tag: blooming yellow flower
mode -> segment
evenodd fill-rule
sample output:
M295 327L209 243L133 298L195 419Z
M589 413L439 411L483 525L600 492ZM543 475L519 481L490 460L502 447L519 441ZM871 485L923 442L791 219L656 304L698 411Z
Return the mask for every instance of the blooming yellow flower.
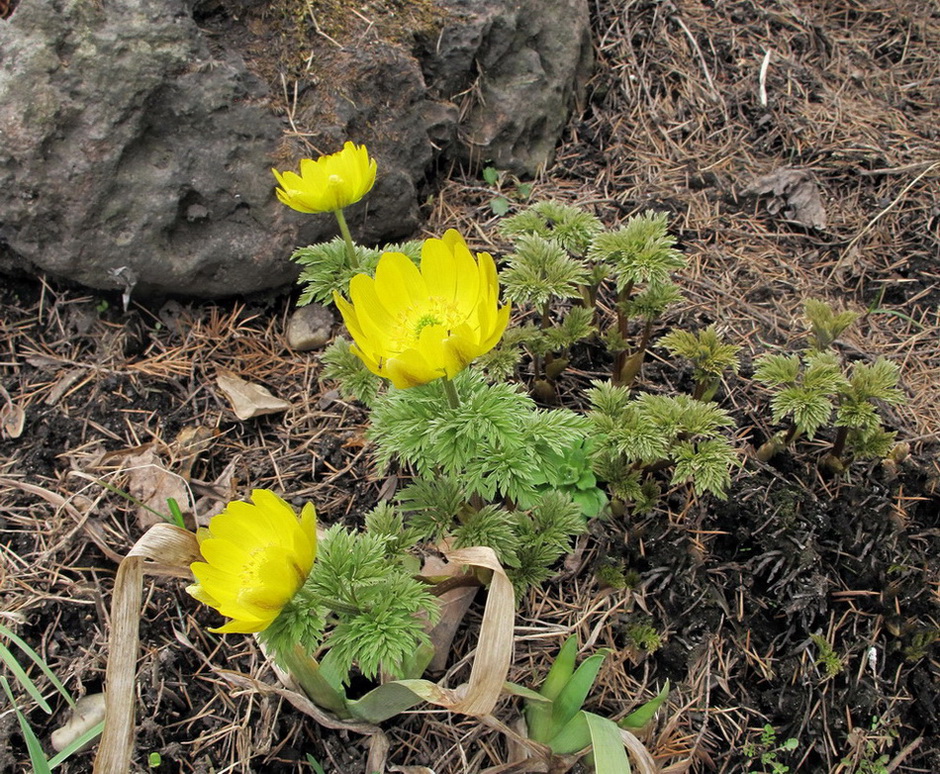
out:
M190 569L198 582L186 589L192 596L233 620L210 631L247 633L262 631L271 624L305 581L313 565L316 552L316 514L312 504L305 505L299 519L290 505L269 490L255 489L251 496L253 503L231 502L223 512L212 518L208 528L198 530L197 535L204 562L193 562Z
M342 151L315 159L302 159L300 163L300 176L291 171L279 172L276 168L272 171L280 187L275 190L280 201L295 210L306 213L335 212L360 200L374 185L377 167L375 159L370 159L365 145L358 146L346 141Z
M404 253L383 253L378 263L374 279L364 274L354 276L350 284L350 302L334 292L334 299L355 342L352 349L373 373L390 379L396 388L413 387L443 377L452 378L473 360L494 347L507 327L510 305L498 306L498 282L494 261L488 253L480 253L475 261L459 232L448 230L441 239L429 239L423 244L420 271Z

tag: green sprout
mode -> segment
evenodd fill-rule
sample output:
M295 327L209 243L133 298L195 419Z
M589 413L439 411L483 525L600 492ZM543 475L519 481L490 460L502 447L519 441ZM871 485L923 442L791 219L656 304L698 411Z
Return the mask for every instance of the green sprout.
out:
M6 676L0 674L0 687L13 708L27 749L34 774L47 774L99 736L103 732L104 722L100 722L73 740L55 756L47 758L41 743L29 722L22 698L15 695ZM22 656L18 657L7 643L0 639L0 661L35 704L49 716L54 711L21 662ZM20 637L5 626L0 625L0 636L19 649L27 661L36 666L74 712L76 708L76 701L41 656Z
M714 324L696 334L676 329L661 338L658 343L669 351L672 356L685 358L692 362L695 385L692 397L698 400L710 401L717 391L721 376L726 369L737 373L739 365L737 353L741 347L722 342Z
M829 424L837 431L832 446L820 463L833 473L844 473L853 459L887 458L895 444L895 434L884 430L877 403L893 405L901 403L906 399L898 386L900 371L895 364L881 357L871 364L856 362L846 369L837 353L831 349L819 349L819 344L832 341L856 318L850 313L835 314L822 302L807 302L807 316L811 324L812 342L802 355L765 354L756 360L754 379L772 391L771 408L774 423L790 420L787 429L774 435L757 450L759 460L767 461L802 436L811 440L820 429Z
M824 636L817 634L810 634L811 641L817 646L818 654L815 663L823 668L827 678L833 677L841 673L844 669L844 664L829 642Z
M584 710L583 706L589 695L608 651L603 650L588 657L576 667L577 641L573 635L566 640L538 692L516 685L509 684L510 690L524 697L526 726L529 738L547 746L554 755L570 755L591 747L594 769L599 774L620 774L631 771L621 734L646 726L668 697L669 689L668 681L660 693L618 722Z
M776 731L769 723L762 728L759 742L746 744L743 749L745 756L752 760L750 765L754 765L755 759L759 760L760 769L750 769L748 774L787 774L791 768L777 760L778 754L784 752L791 752L797 749L799 745L798 739L791 737L778 744Z

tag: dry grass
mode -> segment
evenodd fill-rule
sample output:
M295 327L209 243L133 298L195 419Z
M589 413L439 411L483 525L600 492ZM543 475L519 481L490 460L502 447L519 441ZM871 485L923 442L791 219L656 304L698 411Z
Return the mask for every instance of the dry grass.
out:
M909 402L890 418L927 466L940 438L940 129L940 8L917 0L611 2L593 1L598 66L590 104L559 147L557 164L536 181L534 197L581 203L612 225L646 208L668 209L691 266L679 280L687 300L669 324L717 324L749 354L799 345L802 302L819 296L866 313L842 341L852 358L888 357L900 365ZM29 435L6 445L0 476L41 487L63 499L56 505L16 486L0 487L4 534L0 547L0 583L4 622L21 625L60 676L78 692L97 689L104 672L109 593L115 567L106 557L121 555L141 532L133 510L73 473L76 469L123 485L114 453L151 444L170 471L187 466L189 484L207 507L255 485L287 492L299 500L313 499L328 522L356 516L381 490L363 436L364 413L319 384L316 359L288 351L281 338L288 302L180 307L98 315L94 299L44 286L31 308L6 309L0 323L0 372L10 396L27 412ZM577 633L586 650L613 647L594 700L595 709L619 718L658 690L669 665L623 644L630 622L656 621L665 642L691 654L688 671L646 741L665 771L733 771L727 752L752 741L769 717L747 701L775 680L818 687L804 712L808 729L826 729L811 740L834 772L847 772L845 729L855 729L856 759L868 741L891 754L888 771L916 772L917 739L892 747L890 734L904 730L894 711L914 700L902 672L878 677L894 727L871 727L820 674L810 651L755 644L743 608L764 603L747 593L741 567L706 562L726 536L712 529L707 504L692 503L681 514L663 512L638 523L612 525L586 543L577 563L522 605L512 681L531 682L568 634ZM179 583L160 580L146 596L140 669L141 737L197 771L289 770L288 751L314 750L327 771L353 771L360 756L354 740L322 739L277 697L234 691L219 669L270 678L253 643L205 635L207 615L181 597ZM506 740L472 719L431 712L414 714L390 733L398 765L435 765L435 772L476 772L506 760ZM457 170L437 194L426 233L457 226L477 245L502 253L486 187ZM754 179L785 166L810 170L822 193L829 225L810 229L768 212L766 198L743 193ZM874 642L891 626L905 625L901 602L897 622L877 617L867 605L870 587L829 588L828 639L848 643ZM641 555L652 544L669 544L677 563L647 568L641 584L628 593L599 591L588 570L594 561L627 548ZM293 406L285 414L244 423L236 421L212 381L220 368L265 385ZM705 573L724 613L705 634L693 637L672 606L684 567ZM770 422L745 378L730 392L731 407L761 434ZM924 567L925 583L914 601L935 611L919 624L936 626L937 568ZM741 503L767 514L754 532L772 531L780 505L756 490ZM175 445L182 429L198 427L213 431L193 460ZM917 525L904 539L928 557L936 548L936 532ZM897 492L893 518L903 526L925 495ZM849 667L856 688L874 668L858 644ZM781 559L770 552L753 565L773 583ZM814 498L832 484L803 481ZM496 714L509 723L516 705L506 702ZM691 597L684 606L687 617L706 603Z

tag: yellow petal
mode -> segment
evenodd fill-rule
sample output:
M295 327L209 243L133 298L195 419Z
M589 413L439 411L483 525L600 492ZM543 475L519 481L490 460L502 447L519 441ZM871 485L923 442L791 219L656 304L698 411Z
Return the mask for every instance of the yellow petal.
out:
M443 371L432 369L416 349L409 349L392 358L388 359L384 364L384 375L391 380L394 386L399 389L405 389L424 384L444 376Z
M344 298L334 291L334 301L340 311L346 326L350 334L357 343L366 344L368 340L360 324L357 312L354 306Z
M385 359L380 355L374 355L370 352L365 351L355 344L352 344L349 350L359 357L371 372L379 376L388 378L383 365Z
M273 622L274 617L267 619L257 619L233 620L220 627L210 627L209 631L215 633L256 633L265 630Z
M284 500L271 491L263 489L254 489L251 494L251 499L256 506L262 510L274 527L275 535L285 535L297 526L297 516L295 510Z
M200 546L200 551L207 564L221 571L237 575L250 560L248 552L235 543L230 541L215 538L204 541Z
M506 304L498 310L491 332L484 331L480 334L484 337L480 340L480 354L484 354L493 348L499 341L506 329L510 316L510 305Z
M375 279L375 290L384 307L391 312L398 309L405 309L411 306L421 307L427 303L428 297L427 286L418 269L408 257L402 253L390 252L382 255L377 265Z
M388 349L391 333L400 325L396 315L401 313L400 308L388 309L375 291L375 280L362 274L354 276L350 283L350 296L362 334L370 349L380 351Z
M453 300L456 296L458 279L457 266L453 252L443 240L427 239L422 246L420 271L425 279L429 295Z
M196 600L208 606L217 608L218 602L208 593L206 591L202 585L197 583L198 584L192 584L186 587L186 592Z

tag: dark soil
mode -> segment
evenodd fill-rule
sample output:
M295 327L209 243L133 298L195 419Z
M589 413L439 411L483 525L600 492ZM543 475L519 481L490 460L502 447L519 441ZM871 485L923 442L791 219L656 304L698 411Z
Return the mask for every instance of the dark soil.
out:
M727 378L717 400L735 416L742 462L726 501L671 489L654 513L598 520L556 577L521 601L511 681L532 684L568 632L612 651L588 708L619 719L670 680L674 690L645 741L665 771L771 772L774 761L797 772L940 772L940 403L937 399L940 283L940 134L940 9L914 0L769 3L692 1L593 3L598 65L588 106L573 119L554 166L536 184L535 197L581 202L611 225L649 207L667 211L691 266L678 278L687 300L656 332L719 323L727 339L743 345L741 374ZM356 524L385 487L363 435L367 414L319 382L317 357L288 350L281 335L294 299L274 296L208 304L155 302L121 310L119 297L12 278L0 286L0 383L26 415L22 434L0 441L0 622L22 636L76 695L101 691L108 654L109 607L117 561L145 531L135 508L93 481L128 486L127 455L148 445L171 471L185 468L204 509L264 486L316 504L323 521ZM224 669L277 682L252 639L208 634L218 617L190 599L177 579L146 579L141 635L135 771L313 772L308 755L331 774L364 771L366 748L360 736L323 729L277 696L234 688ZM901 366L908 405L887 412L888 423L913 450L900 466L856 462L843 477L824 476L816 464L831 434L759 464L752 452L774 429L765 396L749 379L753 357L772 348L796 350L802 333L799 311L806 297L824 297L867 314L839 343L850 359L889 357ZM505 738L472 718L424 711L386 722L390 766L429 766L438 774L482 771L509 759ZM770 213L766 198L742 193L748 182L785 165L810 168L824 190L829 226L815 230ZM495 256L503 254L486 186L470 172L441 182L426 233L479 223ZM293 406L287 412L240 422L214 383L219 368L263 384ZM690 374L654 347L640 386L655 392L689 391ZM29 771L27 750L12 712L0 708L0 771ZM587 345L558 389L566 401L609 365ZM16 688L18 701L43 744L64 719L63 701L49 718ZM594 574L605 564L617 566L631 582L622 592L602 588ZM778 746L793 736L797 746L762 764L762 729L772 726ZM185 453L179 434L199 427L208 434L194 459ZM758 99L758 72L769 48L768 105ZM474 608L454 650L468 652L479 611ZM90 751L65 762L60 772L91 771ZM495 712L507 724L519 714L518 702L506 699Z

